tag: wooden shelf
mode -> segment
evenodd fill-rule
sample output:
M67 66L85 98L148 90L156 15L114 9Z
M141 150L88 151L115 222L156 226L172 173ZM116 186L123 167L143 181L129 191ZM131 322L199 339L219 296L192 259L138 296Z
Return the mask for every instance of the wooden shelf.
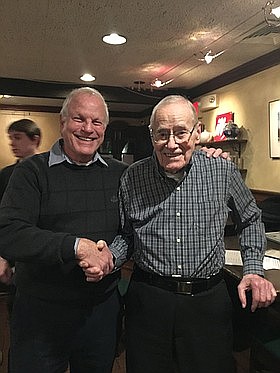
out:
M245 139L226 139L228 140L218 141L214 141L199 143L198 146L204 146L218 148L218 147L223 149L228 147L232 148L235 152L237 152L239 157L241 157L241 149L242 145L247 143L247 140Z
M199 144L197 145L205 146L210 145L214 145L220 147L222 147L222 145L231 145L229 146L239 145L247 143L247 140L245 139L230 139L226 140L218 141L202 142Z
M213 141L200 143L197 145L202 147L205 146L209 148L209 147L220 148L224 150L225 151L233 150L234 152L238 154L238 161L241 157L242 149L243 144L247 144L247 139L226 139L228 140L217 141ZM247 172L247 170L243 168L240 168L239 170L244 180L245 180ZM239 161L238 164L232 159L236 164L238 168L239 165Z

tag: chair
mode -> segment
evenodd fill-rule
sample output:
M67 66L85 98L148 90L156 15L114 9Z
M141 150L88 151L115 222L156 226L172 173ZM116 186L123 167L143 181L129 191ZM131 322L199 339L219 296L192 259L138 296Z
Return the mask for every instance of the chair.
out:
M275 326L262 331L259 335L255 336L252 341L250 359L250 373L280 373L280 330Z
M262 211L262 220L265 226L265 231L268 232L275 231L279 231L280 229L280 196L272 196L259 203L259 206Z

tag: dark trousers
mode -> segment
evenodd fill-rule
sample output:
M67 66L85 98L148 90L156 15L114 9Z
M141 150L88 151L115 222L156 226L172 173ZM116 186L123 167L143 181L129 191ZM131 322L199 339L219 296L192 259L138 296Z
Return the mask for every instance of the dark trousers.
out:
M141 282L137 282L132 280L126 296L126 323L127 373L176 373L234 373L234 366L232 354L232 345L231 302L225 284L223 280L211 289L193 296L176 294Z
M63 304L53 303L24 295L17 294L14 302L11 325L10 369L10 373L65 373L69 362L71 373L111 373L116 350L117 327L119 319L120 301L118 292L116 289L107 299L96 305Z

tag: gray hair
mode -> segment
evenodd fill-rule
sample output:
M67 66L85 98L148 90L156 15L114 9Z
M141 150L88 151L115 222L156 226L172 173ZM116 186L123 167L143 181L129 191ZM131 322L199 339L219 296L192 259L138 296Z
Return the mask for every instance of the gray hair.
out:
M108 107L101 93L97 90L93 88L89 87L83 87L72 90L71 92L70 92L64 101L60 112L61 117L67 117L69 113L69 106L72 100L72 99L81 94L87 94L97 96L100 98L104 105L105 112L106 116L106 121L105 125L106 127L109 122L109 114Z
M162 99L153 109L150 119L150 123L149 127L150 129L154 128L156 115L157 110L161 107L167 105L171 103L176 103L180 102L184 105L186 106L186 110L190 110L192 112L193 116L193 126L195 126L197 122L198 124L198 119L195 107L193 105L188 99L180 95L169 95Z

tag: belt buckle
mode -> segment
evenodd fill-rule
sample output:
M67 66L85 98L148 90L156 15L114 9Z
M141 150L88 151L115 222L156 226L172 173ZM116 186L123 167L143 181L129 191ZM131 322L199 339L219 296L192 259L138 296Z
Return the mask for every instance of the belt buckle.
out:
M176 293L179 294L192 295L192 282L188 281L184 281L186 282L177 282L177 286Z

